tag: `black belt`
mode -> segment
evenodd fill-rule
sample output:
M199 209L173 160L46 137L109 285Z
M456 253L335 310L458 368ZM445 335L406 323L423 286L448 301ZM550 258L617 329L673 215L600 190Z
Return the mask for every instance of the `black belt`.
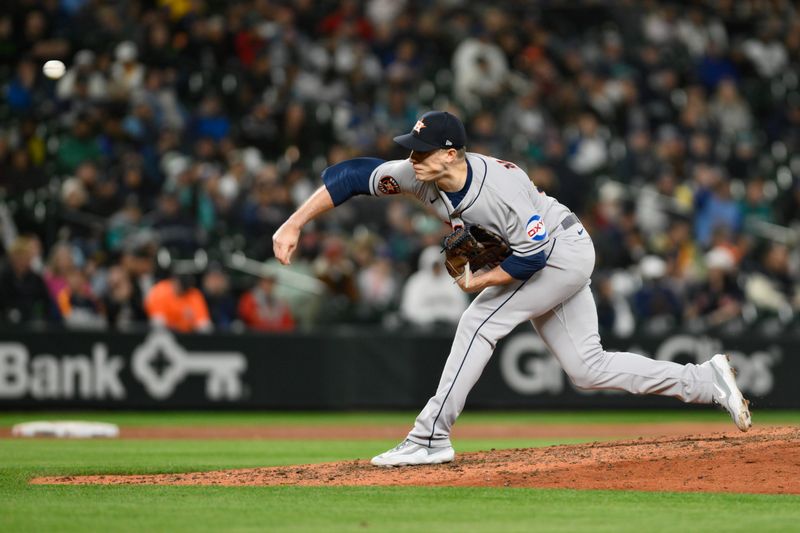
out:
M569 215L564 219L562 221L559 226L563 231L574 225L580 222L578 218L574 213Z

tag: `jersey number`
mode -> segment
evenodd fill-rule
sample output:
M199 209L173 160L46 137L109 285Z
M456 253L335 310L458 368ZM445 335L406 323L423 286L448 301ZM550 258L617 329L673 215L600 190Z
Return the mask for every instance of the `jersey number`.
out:
M516 165L510 162L502 160L496 159L496 161L507 169L512 169L516 168Z

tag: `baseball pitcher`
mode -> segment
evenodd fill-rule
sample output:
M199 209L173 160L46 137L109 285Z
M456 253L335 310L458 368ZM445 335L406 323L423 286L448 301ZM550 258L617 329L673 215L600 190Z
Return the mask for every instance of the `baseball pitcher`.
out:
M718 354L700 365L659 361L631 353L607 352L601 346L595 302L589 286L596 256L591 238L575 215L556 200L537 190L525 172L513 163L466 151L466 134L461 120L446 112L433 111L423 115L409 133L395 137L394 141L411 151L408 159L391 161L368 158L353 159L328 167L322 174L323 184L273 235L274 254L281 263L289 264L304 224L357 194L382 195L406 194L414 197L452 227L453 232L444 242L447 269L465 292L481 292L462 316L436 392L418 416L407 438L394 448L371 459L375 466L398 466L452 462L455 454L449 438L452 426L463 409L468 394L480 376L498 341L524 321L529 320L577 388L588 389L616 389L638 394L659 394L694 403L717 403L725 407L740 430L747 431L751 425L749 407L738 388L726 355Z

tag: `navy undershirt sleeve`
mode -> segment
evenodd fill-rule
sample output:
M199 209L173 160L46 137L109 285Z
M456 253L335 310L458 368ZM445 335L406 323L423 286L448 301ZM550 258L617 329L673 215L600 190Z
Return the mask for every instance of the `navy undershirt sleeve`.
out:
M545 266L547 261L547 257L543 251L531 256L525 257L511 255L504 260L499 266L512 277L519 280L526 280Z
M465 184L460 191L452 193L451 192L443 191L448 197L452 204L455 209L461 202L471 186L473 173L471 166L467 160L467 176Z
M386 161L376 158L355 158L338 163L327 168L321 174L322 179L335 205L338 206L353 196L363 194L370 194L369 182L372 171Z

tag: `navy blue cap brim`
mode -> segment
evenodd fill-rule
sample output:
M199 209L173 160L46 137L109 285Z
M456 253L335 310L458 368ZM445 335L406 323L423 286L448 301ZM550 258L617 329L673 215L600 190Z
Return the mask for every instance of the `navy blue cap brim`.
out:
M410 133L402 135L393 138L396 143L405 148L416 151L425 152L440 149L441 147L424 141Z

